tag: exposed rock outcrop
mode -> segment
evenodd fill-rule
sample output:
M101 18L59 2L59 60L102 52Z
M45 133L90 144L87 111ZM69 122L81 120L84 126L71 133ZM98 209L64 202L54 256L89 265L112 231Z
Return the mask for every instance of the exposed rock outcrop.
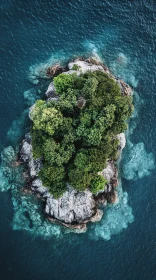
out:
M31 188L32 190L41 195L45 197L46 197L47 194L48 196L48 189L42 185L42 181L38 178L36 178L36 179L32 181Z
M52 66L47 68L46 73L47 76L52 77L53 77L61 73L63 70L60 64L56 64Z
M52 101L58 101L59 100L59 96L57 95L56 90L54 86L54 84L55 83L51 82L46 92L45 93L45 94L47 98L47 102L54 100Z
M26 163L27 161L28 163L32 155L32 145L30 144L25 140L23 140L22 147L20 152L20 156L23 161L24 162Z
M88 222L91 217L96 214L96 210L95 208L96 204L91 192L88 190L81 192L75 190L71 187L68 187L67 191L64 193L62 197L58 199L54 199L52 195L47 198L45 212L49 215L59 220L68 224L74 223L84 223Z
M22 143L22 147L20 153L20 157L23 162L28 164L30 178L34 178L38 173L42 166L42 159L34 159L32 153L32 145L28 142L28 138L27 141L25 138ZM29 140L30 142L30 139Z
M104 70L102 66L101 65L97 65L89 63L85 61L75 60L74 62L70 62L68 65L70 71L71 70L74 68L74 65L77 65L78 69L77 71L84 74L85 73L88 71L92 71L91 72L99 70L104 72Z

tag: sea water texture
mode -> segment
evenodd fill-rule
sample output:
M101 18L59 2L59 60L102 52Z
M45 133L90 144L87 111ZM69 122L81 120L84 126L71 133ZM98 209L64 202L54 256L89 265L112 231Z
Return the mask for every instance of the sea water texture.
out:
M1 72L0 76L1 90L0 146L2 151L0 174L0 219L1 253L1 279L110 279L117 280L122 278L126 280L141 279L156 280L156 253L155 249L156 221L155 217L156 205L155 170L156 144L155 120L156 116L155 65L155 20L156 2L151 0L125 1L108 0L104 1L100 0L92 1L87 0L69 1L58 0L54 1L19 1L12 0L8 1L1 1L1 25L2 39L0 44L1 56ZM110 205L105 211L105 215L100 223L90 225L86 234L77 235L66 231L61 227L48 223L42 212L42 205L37 198L22 193L21 167L9 165L11 161L15 156L14 151L30 125L28 119L28 109L34 101L42 96L49 82L39 78L42 74L44 79L44 67L52 63L59 62L64 63L74 57L83 56L98 55L115 75L123 79L133 87L135 110L127 132L127 144L119 164L122 185L119 189L120 203L114 206Z

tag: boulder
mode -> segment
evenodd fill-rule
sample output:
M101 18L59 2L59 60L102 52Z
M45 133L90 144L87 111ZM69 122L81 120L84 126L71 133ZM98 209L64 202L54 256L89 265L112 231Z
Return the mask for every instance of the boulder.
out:
M59 74L63 71L63 69L60 64L54 64L56 65L49 66L46 70L46 75L49 77L53 77Z
M55 83L51 82L48 87L47 92L46 90L45 94L47 98L52 97L56 94L56 90L54 86L54 84Z
M47 188L42 185L42 181L41 180L37 178L38 179L36 179L32 182L31 189L36 192L40 194L40 195L44 195L48 192Z
M20 153L20 158L21 158L23 162L29 162L30 159L32 155L32 145L30 144L25 140L22 142L22 147Z
M100 221L103 215L103 211L99 209L97 209L97 211L95 215L89 220L94 223L95 222L96 222Z

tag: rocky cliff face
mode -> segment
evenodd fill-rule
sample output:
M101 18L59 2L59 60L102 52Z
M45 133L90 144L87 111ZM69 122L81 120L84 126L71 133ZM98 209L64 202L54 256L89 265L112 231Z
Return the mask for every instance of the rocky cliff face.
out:
M47 197L45 212L49 215L56 218L56 219L66 223L72 223L77 222L81 223L86 222L93 216L95 215L95 208L96 204L90 191L88 190L87 190L83 192L79 192L75 190L71 187L68 187L68 190L64 193L62 197L58 199L55 199L51 196Z
M88 190L81 192L75 190L70 186L67 187L67 191L59 199L55 199L49 192L47 188L42 185L42 181L38 177L38 173L42 166L42 159L34 159L32 154L32 150L31 139L30 134L27 134L22 144L20 152L20 157L23 162L27 165L27 171L29 179L28 185L32 191L40 195L45 201L45 212L48 216L50 220L54 220L60 222L64 225L80 229L83 223L83 230L87 229L86 228L86 223L90 221L95 222L100 220L104 212L98 209L98 203L117 202L117 195L115 189L118 183L118 174L117 169L114 164L114 162L108 160L107 166L100 174L106 178L108 182L104 190L96 195L94 195ZM69 71L64 73L69 74L76 72L79 74L81 70L82 72L99 70L104 71L111 75L107 67L98 62L96 65L87 60L86 61L77 60L68 64ZM54 100L57 102L58 98L53 83L51 83L48 88L45 94L47 98L47 102L50 100ZM118 134L119 144L118 150L121 151L124 147L126 142L124 133ZM72 70L74 63L79 67L78 70ZM124 87L122 87L124 94L128 93L124 91ZM30 113L33 109L33 105L30 109ZM131 90L130 88L129 88L129 95ZM121 81L116 81L121 84ZM127 87L126 83L125 85L126 89Z

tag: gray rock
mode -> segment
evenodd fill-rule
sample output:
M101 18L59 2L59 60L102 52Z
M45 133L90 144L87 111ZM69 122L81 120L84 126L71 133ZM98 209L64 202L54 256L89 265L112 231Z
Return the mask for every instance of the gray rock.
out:
M104 71L104 70L102 66L101 65L97 65L89 63L85 61L77 60L78 61L70 62L68 65L69 69L74 72L78 72L78 73L82 72L83 74L87 72L88 71L93 71L91 72L98 70L105 72ZM76 65L80 68L76 71L72 70L72 68L75 64Z
M63 196L57 199L53 198L53 196L50 196L47 198L45 212L49 215L63 222L68 223L76 222L81 223L87 220L88 221L94 214L95 216L95 201L93 198L92 193L88 190L81 192L75 190L71 187L68 187L68 189L63 195Z
M112 185L111 184L107 184L104 191L106 193L110 193L112 190Z
M84 223L82 222L89 221L96 213L96 207L95 209L96 204L91 192L88 190L81 192L74 190L72 187L68 186L67 190L60 199L55 199L49 192L47 188L43 186L42 182L37 176L40 169L42 165L42 159L34 159L32 155L32 146L24 139L22 146L20 154L23 161L28 163L29 170L30 176L32 178L36 177L36 179L32 181L31 188L32 190L38 193L46 199L46 203L45 212L50 216L64 223L70 224L73 222ZM99 216L94 219L99 219Z
M45 93L46 97L49 97L47 98L52 97L56 94L56 88L55 90L54 84L55 83L51 82L48 87L47 91Z
M29 163L28 164L30 173L30 177L34 177L38 175L39 172L42 167L42 160L41 158L35 159L33 158L32 153L29 159Z
M29 163L28 164L29 169L30 177L34 177L38 175L38 173L40 170L42 166L42 159L38 158L39 159L34 159L32 153L32 146L31 144L26 141L28 140L24 140L22 143L22 147L20 151L20 157L25 163Z
M59 99L59 96L57 95L56 90L54 86L54 84L55 83L51 82L48 87L47 92L46 90L45 94L47 98L46 102L47 101L48 102L52 101L56 101L56 103Z
M33 109L34 111L35 105L34 103L30 108L29 111L29 119L32 120L32 116L31 116Z
M44 195L48 192L47 188L42 185L42 181L41 180L37 178L38 179L35 179L32 183L31 189L34 191L35 191L41 195Z
M118 138L119 142L118 150L122 151L124 148L126 144L126 138L124 133L121 133L117 135L117 140Z
M112 178L116 177L116 167L115 167L113 162L111 161L107 161L107 165L105 169L104 169L100 172L98 174L103 176L108 182L109 184Z
M20 155L21 159L25 162L28 162L30 159L32 155L32 148L31 144L29 144L25 139L22 144L22 149L21 147Z

